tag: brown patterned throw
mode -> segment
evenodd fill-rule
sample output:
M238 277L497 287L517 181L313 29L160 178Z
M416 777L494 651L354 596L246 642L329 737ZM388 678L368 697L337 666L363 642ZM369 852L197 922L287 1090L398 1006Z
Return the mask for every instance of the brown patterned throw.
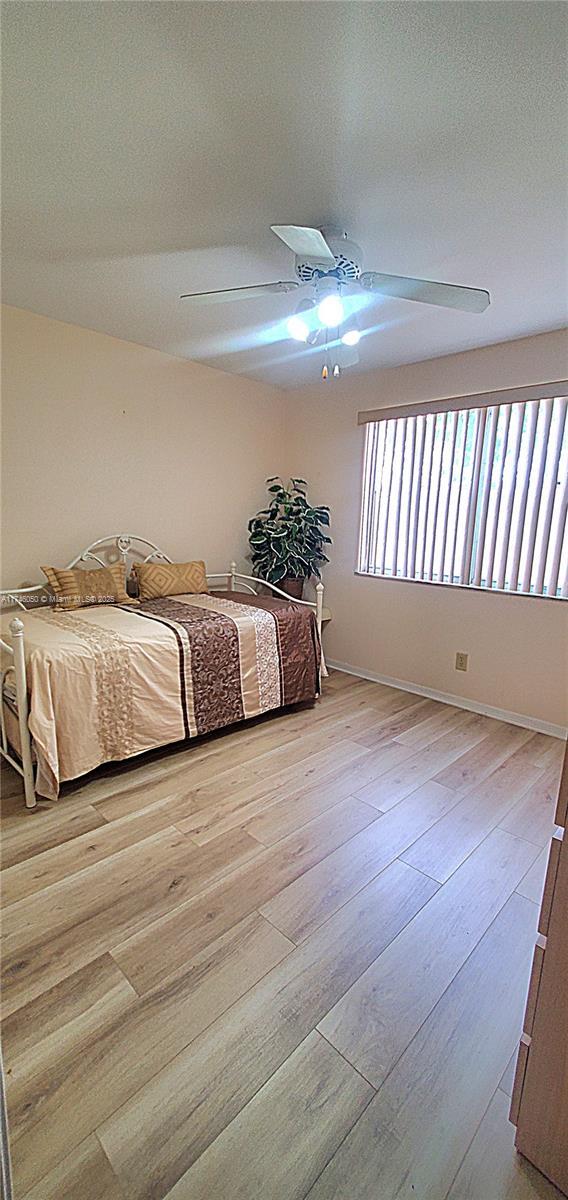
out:
M282 705L295 704L312 698L319 693L320 685L320 662L321 652L315 616L312 610L275 597L232 593L235 599L250 610L262 610L271 616L276 625L282 684Z
M238 635L234 623L216 612L206 612L189 604L168 597L144 601L136 612L140 617L161 620L177 632L180 652L180 694L184 717L184 725L190 733L193 724L195 733L204 734L222 726L242 721L245 715L241 690ZM189 702L185 678L191 673L193 710Z
M313 699L319 690L319 645L314 615L311 610L269 597L250 596L243 593L215 593L182 599L164 598L142 602L136 616L163 621L177 634L180 659L180 694L184 715L184 726L191 733L202 734L275 708ZM187 686L188 676L191 680L191 691Z

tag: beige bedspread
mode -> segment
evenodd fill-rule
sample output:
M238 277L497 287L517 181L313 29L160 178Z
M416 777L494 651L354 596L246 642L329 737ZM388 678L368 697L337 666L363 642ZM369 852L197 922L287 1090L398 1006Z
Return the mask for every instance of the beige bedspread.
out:
M203 734L285 705L314 699L319 689L319 647L313 611L280 600L234 593L230 597L211 594L185 595L142 602L139 607L97 606L70 613L52 609L20 614L24 623L30 709L29 724L38 765L37 792L55 800L62 781L76 778L103 763L127 758L152 748ZM8 614L2 620L3 636L8 635Z

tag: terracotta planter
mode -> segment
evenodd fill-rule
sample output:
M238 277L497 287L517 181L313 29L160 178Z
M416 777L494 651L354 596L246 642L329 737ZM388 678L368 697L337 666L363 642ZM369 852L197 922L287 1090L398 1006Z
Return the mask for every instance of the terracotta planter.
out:
M305 582L304 578L296 578L287 576L277 585L290 596L296 599L302 599L304 583Z

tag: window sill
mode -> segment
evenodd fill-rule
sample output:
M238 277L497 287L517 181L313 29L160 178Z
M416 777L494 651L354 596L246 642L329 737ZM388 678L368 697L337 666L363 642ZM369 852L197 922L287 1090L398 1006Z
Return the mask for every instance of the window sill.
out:
M486 595L493 595L506 596L513 599L517 598L557 603L566 603L566 597L550 596L532 593L515 592L504 589L490 588L473 585L460 584L434 580L422 580L409 577L384 575L379 573L362 571L355 568L354 575L364 578L381 580L390 584L401 583L455 590L462 592L477 592Z

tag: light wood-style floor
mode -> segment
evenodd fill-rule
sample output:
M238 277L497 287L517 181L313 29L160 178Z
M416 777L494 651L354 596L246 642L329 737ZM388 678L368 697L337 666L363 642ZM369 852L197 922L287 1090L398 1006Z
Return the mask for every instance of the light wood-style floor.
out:
M92 777L33 814L23 811L18 778L9 773L3 807L3 1031L17 1200L406 1200L551 1200L558 1192L513 1152L513 1129L507 1122L513 1055L520 1032L563 745L552 738L335 672L316 708L297 711Z

